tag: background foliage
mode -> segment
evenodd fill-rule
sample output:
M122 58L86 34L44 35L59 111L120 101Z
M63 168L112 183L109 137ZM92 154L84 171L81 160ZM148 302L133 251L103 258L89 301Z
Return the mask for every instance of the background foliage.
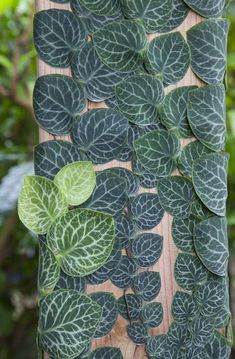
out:
M0 0L0 30L1 34L0 51L0 201L0 336L0 359L31 359L36 357L35 338L37 319L37 304L36 285L37 263L37 240L20 222L16 214L16 201L22 176L32 172L33 147L38 141L38 130L32 116L31 95L36 76L36 58L32 40L32 19L34 11L33 0ZM227 121L228 133L227 150L230 154L228 215L229 227L229 240L231 255L230 265L231 287L231 306L235 315L235 190L235 75L235 0L230 3L228 15L231 22L228 47L228 78L227 107Z

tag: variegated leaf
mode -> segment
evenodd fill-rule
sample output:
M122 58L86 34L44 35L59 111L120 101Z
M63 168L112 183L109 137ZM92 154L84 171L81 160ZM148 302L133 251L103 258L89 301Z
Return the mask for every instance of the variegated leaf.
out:
M197 160L193 164L193 174L192 178L194 187L197 194L205 206L211 211L219 216L224 216L226 212L227 186L227 172L229 155L225 153L214 153L203 156Z
M87 36L85 28L81 20L69 11L56 9L50 9L36 13L34 20L34 43L37 51L40 58L48 64L55 67L63 67L61 68L69 67L70 63L70 59L72 52L84 44Z
M72 130L72 138L74 143L79 146L79 148L83 150L91 161L98 164L105 163L114 159L121 151L123 146L126 141L128 128L128 121L117 111L109 109L94 109L85 113L81 116L78 119L74 124Z
M205 82L211 84L223 81L226 66L227 46L227 36L229 25L228 21L224 19L208 19L190 28L187 33L187 41L189 45L191 53L191 66L196 75Z
M191 216L188 218L183 219L179 218L173 218L172 229L172 236L176 247L184 252L188 253L192 253L195 251L193 237L194 239L194 233L195 225L197 224L198 220Z
M121 12L121 5L119 0L80 0L82 5L86 7L87 9L96 14L103 15L113 15Z
M215 17L219 16L222 12L224 8L225 4L225 0L184 0L187 5L194 11L198 13L200 15L204 17Z
M149 337L148 336L146 347L146 351L150 358L156 358L163 359L167 349L167 335L163 334L159 335L157 335Z
M151 301L156 298L160 291L161 287L161 281L160 274L157 272L151 271L147 271L145 272L141 272L136 275L133 280L132 287L135 293L141 298L145 301Z
M176 167L176 159L179 154L180 148L180 144L179 140L176 135L172 133L165 130L157 130L148 133L138 139L139 140L134 141L134 148L138 159L144 167L154 175L156 176L163 177L170 175L174 171Z
M150 73L155 73L161 76L163 82L166 86L177 82L183 78L187 71L189 67L190 63L190 54L188 46L186 42L180 32L174 32L165 35L161 35L152 40L149 45L146 55L145 61L147 68Z
M60 140L51 140L40 143L34 149L34 170L36 175L46 177L50 179L53 179L60 169L66 165L73 162L83 160L85 159L82 153L78 150L76 146L69 142Z
M118 313L118 309L117 302L113 294L104 292L95 292L90 295L91 299L101 306L102 310L103 310L101 320L97 329L94 336L96 338L100 338L108 334L112 329L117 319Z
M180 253L177 257L175 264L174 271L174 275L177 282L183 289L188 290L193 290L197 287L196 286L206 282L208 276L208 272L201 262L200 261L196 256L184 253Z
M113 167L106 170L105 173L110 173L110 174L118 176L125 179L127 183L127 192L128 196L132 196L133 195L137 192L139 188L139 184L137 178L133 173L133 172L125 168L119 167Z
M207 219L214 215L203 203L198 197L193 203L192 206L192 215L196 218L194 219L202 220Z
M131 320L132 321L140 319L140 309L142 308L143 304L143 300L137 296L131 293L130 294L126 294L122 296L118 299L118 310L120 315L127 320Z
M215 332L214 336L210 343L209 343L205 346L205 350L207 354L209 359L227 359L229 358L231 353L231 349L226 338L221 334L217 332Z
M187 16L189 11L189 7L185 4L184 0L174 0L172 6L171 16L170 17L158 31L158 32L162 33L169 32L174 29L178 27L184 20Z
M147 338L148 334L148 330L146 325L142 323L129 323L127 327L127 333L130 339L137 345L142 345L146 343Z
M64 195L66 199L68 204L72 206L76 206L81 204L85 202L91 195L96 185L96 175L91 162L85 161L78 162L74 162L63 167L55 176L54 181L58 187Z
M190 341L190 334L187 325L177 322L173 322L170 327L168 332L167 339L168 346L168 350L172 350L170 351L175 352L175 350L181 350L185 351L185 348L189 345ZM180 357L176 356L175 358L181 358L183 359L182 354L183 353L179 353L177 353L182 355ZM172 357L170 352L169 354L171 359L175 357L173 355Z
M133 239L134 236L136 231L136 227L135 223L128 215L124 214L121 215L121 216L116 219L116 228L115 232L116 238L121 248L128 248Z
M220 84L210 85L203 87L197 89L189 92L188 99L188 117L191 128L194 134L198 139L200 141L211 150L216 151L224 150L225 146L226 137L226 133L225 92L224 85Z
M86 288L86 283L87 285L86 278L84 277L73 277L66 274L62 271L61 271L59 279L56 285L55 289L73 289L78 291L79 292L85 292Z
M172 311L172 315L175 321L184 324L186 324L195 317L198 313L198 311L196 303L193 297L189 294L184 292L178 291L177 291L173 299L171 311Z
M196 198L196 194L192 183L189 179L178 176L173 176L165 178L159 180L157 188L160 201L161 205L164 209L168 213L177 218L183 219L188 218L191 214L192 206L193 202Z
M189 328L190 332L192 336L191 341L192 345L193 345L200 347L204 347L208 343L210 343L214 334L214 328L212 320L208 318L196 317L198 318L194 318L190 321Z
M160 203L158 195L151 193L142 193L135 197L130 204L129 207L130 216L136 224L139 229L144 230L151 229L158 225L161 221L164 215L164 211Z
M131 20L124 20L106 25L103 28L94 33L93 40L95 48L102 62L104 63L112 69L118 71L132 71L138 69L143 63L142 53L147 44L147 39L143 25Z
M224 276L227 274L228 260L229 253L228 252L227 224L225 218L219 218L215 216L196 224L195 228L194 237L194 244L197 254L207 269L213 273L220 276Z
M120 349L119 348L109 347L102 347L95 350L90 354L89 359L123 359L123 357Z
M40 127L53 134L68 134L72 126L74 120L77 115L83 111L86 105L86 96L83 86L70 77L63 75L46 75L38 78L35 84L33 96L33 106L36 119Z
M102 314L102 308L89 297L74 290L58 290L48 295L42 299L40 303L39 324L38 328L40 341L45 352L51 354L57 358L61 358L70 359L71 357L75 357L81 353L94 335L100 321Z
M187 109L188 94L195 86L183 86L185 87L180 87L170 92L165 98L159 109L161 123L169 130L177 134L181 138L189 138L193 136L193 135L188 122Z
M68 213L56 219L51 226L47 236L47 242L49 247L59 262L63 271L67 274L73 276L85 276L96 271L99 268L106 262L110 255L114 244L114 220L110 215L86 209L80 209L80 208L68 212Z
M131 286L133 278L137 271L137 266L132 258L128 256L122 256L121 262L120 263L118 267L111 276L110 278L112 283L116 286L123 289L126 289Z
M23 184L19 197L18 202L18 214L20 219L27 228L34 232L38 234L46 234L53 222L60 216L67 212L68 210L66 199L63 194L55 184L55 183L48 179L43 177L37 176L25 176Z
M148 328L153 328L157 327L162 323L163 319L163 307L161 303L155 302L151 302L153 303L148 303L143 306L140 311L140 317L144 324L147 325Z
M160 257L162 253L163 245L163 237L157 234L151 233L143 233L134 238L131 242L129 250L130 250L131 255L135 260L138 266L143 267L150 267L154 265L158 260Z

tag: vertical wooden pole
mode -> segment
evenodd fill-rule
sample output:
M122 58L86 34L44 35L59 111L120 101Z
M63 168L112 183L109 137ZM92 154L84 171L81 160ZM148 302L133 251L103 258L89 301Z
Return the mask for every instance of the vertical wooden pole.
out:
M162 284L161 290L156 300L162 303L164 311L164 319L161 325L157 328L152 330L151 334L159 334L166 333L172 321L171 312L171 304L174 293L179 289L174 279L174 264L178 251L172 240L171 231L172 217L166 213L161 223L154 229L150 232L158 233L164 237L164 243L162 256L155 266L148 269L160 272ZM110 346L119 347L123 353L124 359L143 359L147 357L142 346L137 346L127 337L126 330L127 321L123 319L119 316L117 323L111 332L106 337L93 341L93 347ZM106 291L113 292L116 297L123 295L123 291L113 285L110 281L101 285L93 286L88 286L87 293L98 291ZM188 29L202 20L201 17L190 11L187 17L183 23L178 29L174 29L174 31L179 31L185 36ZM60 74L71 75L70 69L58 69L53 68L39 60L38 63L38 76L55 73ZM200 85L199 81L190 69L185 77L174 86L170 86L166 88L166 93L177 87L192 85ZM57 8L69 10L70 8L68 4L56 4L47 0L36 0L36 5L37 11L53 8ZM40 129L40 142L61 138L69 141L69 136L53 136ZM95 167L98 169L102 169L119 166L131 169L131 164L117 161L113 161L105 165ZM89 102L88 108L94 108L107 107L103 102L98 104ZM159 35L153 34L149 36L149 40ZM142 188L141 192L151 192ZM188 141L184 140L181 145L185 145ZM150 191L154 192L155 190Z

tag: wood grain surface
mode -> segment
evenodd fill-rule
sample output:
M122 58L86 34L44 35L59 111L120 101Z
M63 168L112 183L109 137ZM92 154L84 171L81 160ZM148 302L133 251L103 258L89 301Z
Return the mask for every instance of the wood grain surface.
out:
M151 331L151 334L157 334L166 333L172 321L171 312L171 308L172 298L178 287L174 279L174 275L173 271L175 261L178 251L174 244L171 234L171 228L172 218L166 213L161 223L154 229L150 232L158 233L164 237L163 252L159 261L149 270L152 270L160 272L162 284L160 293L155 300L162 303L164 311L164 319L161 325L157 328ZM128 337L126 333L126 326L128 322L119 316L116 324L112 331L106 337L93 341L93 347L108 346L115 346L120 348L125 359L142 359L147 358L143 347L135 345ZM71 75L70 69L55 69L44 63L39 58L38 65L38 76L57 73L62 74ZM87 293L98 291L106 291L113 292L117 298L124 292L113 285L109 281L101 285L93 286L88 286ZM178 29L174 29L174 31L179 31L185 36L188 29L203 19L191 11L183 23ZM184 78L174 86L167 86L166 93L177 87L189 85L200 85L199 81L190 69ZM38 11L52 8L69 9L69 5L62 5L56 4L47 0L36 0L36 10ZM51 139L62 139L69 140L69 136L53 136L40 129L40 141L42 142ZM95 167L101 169L118 166L130 169L130 163L126 163L117 161L113 161L105 165ZM104 103L95 104L89 101L88 108L93 108L106 107ZM159 34L151 34L149 37L150 40ZM189 141L183 140L181 145L184 145ZM149 192L149 190L142 189L141 191Z

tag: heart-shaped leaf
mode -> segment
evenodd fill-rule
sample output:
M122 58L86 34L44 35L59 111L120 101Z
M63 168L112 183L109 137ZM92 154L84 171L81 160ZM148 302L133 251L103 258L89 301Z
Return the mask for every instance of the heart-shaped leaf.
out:
M188 99L188 117L191 128L194 134L202 143L213 151L217 151L224 150L226 137L226 133L225 92L224 85L220 84L215 85L210 85L203 87L199 88L189 92Z
M138 159L134 158L133 157L132 164L132 169L135 175L138 177L140 185L145 188L155 188L157 185L158 180L160 177L154 175L143 166Z
M80 0L82 5L92 12L101 15L113 15L117 13L121 12L121 5L119 0Z
M142 323L132 323L127 325L127 333L129 337L134 343L138 345L142 345L146 343L147 338L148 334L148 330L146 325Z
M96 185L96 175L91 162L85 161L79 162L74 162L63 167L55 176L54 181L58 187L64 195L69 205L74 206L80 205L80 204L85 202L91 195Z
M175 293L172 304L172 315L174 319L175 320L180 323L185 324L186 324L199 313L198 312L196 303L194 299L190 294L184 292L178 291Z
M220 276L224 276L227 274L228 258L229 253L228 252L227 224L225 218L219 218L215 216L196 224L195 228L194 239L194 243L197 254L207 269L213 273Z
M112 329L117 319L118 313L118 309L117 302L113 294L104 292L95 292L90 295L91 299L101 306L103 311L101 319L99 326L96 331L94 337L96 338L100 338L108 334Z
M56 285L55 289L72 289L76 290L81 293L86 291L86 285L87 284L86 279L85 277L73 277L66 274L62 271L61 271L59 280Z
M46 178L38 176L25 176L23 184L19 197L18 202L18 214L20 219L27 228L34 232L38 234L44 234L48 231L50 226L58 217L62 215L68 211L66 199L63 194L59 189L54 182Z
M164 89L161 81L154 77L150 75L141 75L137 76L132 76L122 82L116 86L116 97L118 108L129 121L136 124L140 126L144 126L154 124L158 119L158 108L159 103L163 100L164 94Z
M109 347L103 347L95 350L90 354L89 359L123 359L123 357L120 349L119 348Z
M127 137L128 125L128 121L117 111L109 109L95 109L87 112L78 118L77 122L74 123L72 130L72 136L73 142L79 146L86 154L91 161L98 164L105 163L114 159L121 151Z
M193 203L192 206L192 214L195 218L199 220L203 220L211 217L213 214L202 202L198 197Z
M155 357L158 358L158 357L162 359L166 353L167 347L167 335L163 334L159 335L148 337L146 347L146 351L150 358L152 357L155 358Z
M194 187L197 194L206 207L211 211L219 216L225 216L226 210L227 188L227 171L229 155L225 153L213 153L204 156L194 162L193 167L193 174L192 178Z
M157 188L160 202L165 211L177 218L185 219L189 217L191 213L193 201L196 199L196 194L192 183L189 179L178 176L173 176L165 178L159 180Z
M153 328L157 327L162 323L163 319L163 309L162 304L157 302L152 302L154 303L148 303L143 306L140 311L140 317L144 324L147 325L148 328Z
M203 318L197 317L199 318L194 318L190 321L189 328L190 332L192 336L191 341L193 346L194 345L199 347L203 347L208 343L210 343L212 338L214 334L214 327L211 320L208 318Z
M195 86L183 86L185 87L180 87L170 92L165 98L159 109L161 123L169 130L177 134L181 138L189 138L193 136L193 135L188 122L187 109L188 94Z
M193 290L197 287L196 286L203 283L207 280L208 276L208 272L201 262L200 261L196 256L184 253L180 253L177 257L175 264L174 271L175 278L177 282L183 289L188 290Z
M180 149L180 144L179 140L176 135L172 133L165 130L157 130L148 133L138 139L139 140L134 141L134 148L138 159L144 167L156 176L163 177L170 175L174 171L176 167L176 159L179 153Z
M174 84L182 79L186 73L189 67L190 63L190 54L188 46L186 42L180 32L175 32L164 35L161 35L152 40L149 45L148 49L146 53L146 60L145 58L146 65L150 73L156 73L161 75L163 83L166 85Z
M183 219L179 218L173 218L172 229L172 236L176 247L184 252L188 253L192 253L195 251L194 246L194 232L195 226L197 223L199 221L192 216L188 218Z
M223 81L226 66L227 46L227 36L229 25L228 21L225 19L208 19L190 28L187 33L187 41L189 45L191 53L191 66L196 75L205 82L211 84Z
M136 275L133 280L132 286L135 293L141 298L145 301L152 301L159 294L161 287L161 280L160 275L158 272L150 271L144 271L146 272L141 272Z
M100 321L102 314L102 308L89 297L74 290L58 290L48 295L42 299L40 303L39 324L38 328L40 340L44 351L58 358L62 357L69 359L81 353L94 335Z
M217 332L215 332L213 339L205 346L205 350L207 355L208 355L209 359L225 359L229 358L231 353L231 349L226 338L221 334Z
M113 247L114 239L114 220L110 215L86 209L81 209L79 208L71 211L55 220L50 229L47 236L47 242L49 247L55 255L60 264L63 271L67 274L73 276L84 276L94 272L106 262L110 255ZM60 236L62 232L64 236Z
M76 146L69 142L60 140L48 140L50 141L43 142L34 147L34 169L36 175L46 177L50 179L53 179L60 169L66 165L73 162L83 160L83 154L78 150Z
M103 64L98 56L94 47L91 43L87 43L82 48L75 52L72 58L71 65L72 72L75 78L84 83L86 90L88 99L95 102L103 101L115 95L114 86L123 80L129 74L124 72L116 71L112 71L107 65Z
M135 295L131 293L130 294L126 294L122 296L118 299L118 310L120 315L127 320L136 320L140 319L140 309L142 308L143 304L143 303L142 299Z
M145 28L148 33L154 32L158 32L158 31L169 19L171 14L172 8L172 0L163 0L165 1L157 0L122 0L122 6L125 17L132 19L139 19L143 23Z
M173 322L170 327L168 332L168 336L167 340L168 344L168 348L169 354L167 353L168 354L170 359L177 358L182 358L182 354L181 350L185 351L185 347L189 345L190 341L190 334L187 325L177 322ZM178 353L176 352L179 351Z
M144 233L139 235L131 241L130 248L129 248L131 255L135 260L138 266L143 267L151 267L157 262L161 255L163 247L163 237L157 234L151 233Z
M93 40L95 48L102 62L114 70L127 72L135 70L141 66L143 62L142 53L147 44L147 39L144 26L135 21L127 20L121 20L121 21L105 25L103 28L94 33Z
M70 63L70 59L72 52L84 44L87 36L85 28L82 22L79 18L69 11L56 9L50 9L36 13L34 20L34 43L39 57L48 64L54 67L63 67L61 68L69 67Z
M172 5L172 9L170 17L158 31L158 32L162 33L169 32L174 29L178 27L184 20L187 16L189 11L189 7L187 6L183 0L174 0Z
M125 289L126 289L131 286L133 278L137 271L137 266L134 260L128 256L122 256L121 262L120 263L118 267L111 276L111 280L114 285L120 288Z
M119 167L113 167L106 170L105 173L109 173L113 175L116 175L125 179L127 183L127 192L128 196L132 196L133 195L137 192L139 188L139 184L137 178L133 173L133 172L125 168Z
M198 13L200 15L204 17L216 17L220 15L223 10L225 5L225 1L223 0L184 0L187 5L194 11Z
M70 77L62 75L46 75L38 78L35 84L33 96L33 106L36 119L40 127L53 134L68 134L72 126L75 117L84 110L86 103L86 98L84 88L83 86Z
M132 241L135 234L136 228L135 222L128 216L126 214L122 214L121 216L116 219L116 228L115 232L116 238L122 249L123 248L128 248L130 244L130 241Z
M136 224L139 229L143 230L152 229L160 223L162 219L164 214L164 210L161 206L158 195L151 193L142 193L135 197L132 201L129 206L130 215L133 220Z

